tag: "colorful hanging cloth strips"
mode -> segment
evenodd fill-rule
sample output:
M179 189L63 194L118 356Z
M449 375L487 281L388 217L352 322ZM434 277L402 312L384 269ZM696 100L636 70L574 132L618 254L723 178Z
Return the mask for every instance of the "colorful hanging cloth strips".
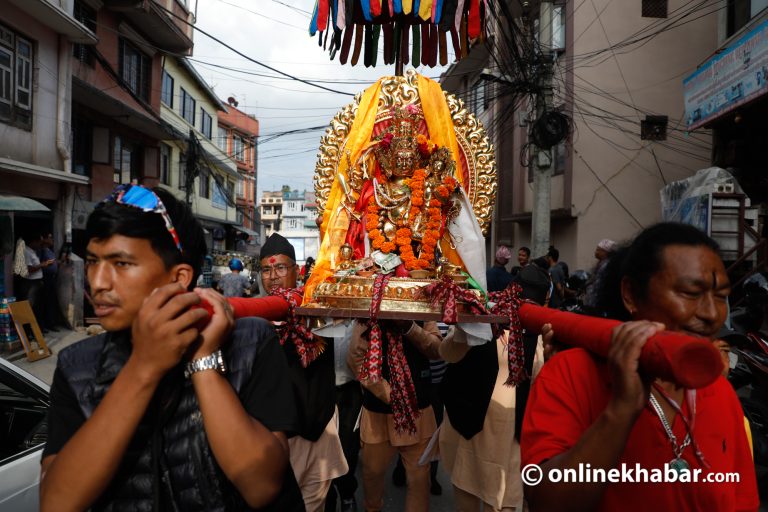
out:
M337 9L336 28L343 30L346 26L346 1L354 1L352 0L336 0L338 1L337 5Z
M383 0L370 0L370 10L372 17L376 17L381 15L382 7L382 1L385 1Z
M403 12L403 0L394 0L393 5L393 7L394 11L390 11L390 12L394 12L395 14L399 14Z
M457 34L461 29L461 21L464 13L464 9L466 0L457 0L457 9L455 15L455 27Z
M318 14L317 21L318 31L323 32L327 26L328 22L329 14L329 0L319 0L318 5Z
M470 0L470 7L468 15L468 35L470 39L474 39L480 36L481 32L481 28L479 0Z
M421 0L418 13L420 18L425 21L429 20L431 17L433 0Z
M360 0L361 10L362 8L363 15L366 21L372 21L371 2L375 2L378 0Z
M318 26L318 16L319 0L315 4L310 22L309 29L310 36L314 36L317 32Z
M402 12L407 15L412 13L413 9L413 0L397 0L402 3Z

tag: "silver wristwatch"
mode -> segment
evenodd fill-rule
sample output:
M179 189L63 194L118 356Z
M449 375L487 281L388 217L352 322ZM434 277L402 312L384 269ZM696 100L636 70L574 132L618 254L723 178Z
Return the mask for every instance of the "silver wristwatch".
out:
M190 378L191 375L197 372L208 370L215 370L221 374L226 374L226 367L223 356L222 351L218 350L210 355L193 360L187 363L184 372L185 378Z

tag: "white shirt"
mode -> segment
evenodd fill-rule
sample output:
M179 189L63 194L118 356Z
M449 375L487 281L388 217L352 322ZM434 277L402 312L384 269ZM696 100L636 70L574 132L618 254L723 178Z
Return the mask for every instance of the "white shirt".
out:
M39 266L41 263L38 256L34 250L27 246L26 246L24 251L25 257L25 262L27 266ZM30 272L27 279L34 280L43 279L43 274L42 269L36 270L38 271Z

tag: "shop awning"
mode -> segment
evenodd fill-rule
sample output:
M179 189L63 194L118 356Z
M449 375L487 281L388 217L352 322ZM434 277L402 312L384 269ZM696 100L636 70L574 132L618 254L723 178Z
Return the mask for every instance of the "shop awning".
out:
M50 209L41 203L33 199L25 197L12 195L0 195L0 211L50 211Z
M46 180L53 181L87 185L90 181L88 177L70 173L66 173L61 170L44 167L15 160L8 158L0 158L0 171L8 171L27 175Z
M231 226L236 230L242 232L251 236L258 236L258 233L254 231L244 227L240 226Z
M97 36L81 23L75 19L53 2L42 0L11 0L18 8L24 11L31 16L37 21L68 37L73 42L82 44L95 45L98 41Z

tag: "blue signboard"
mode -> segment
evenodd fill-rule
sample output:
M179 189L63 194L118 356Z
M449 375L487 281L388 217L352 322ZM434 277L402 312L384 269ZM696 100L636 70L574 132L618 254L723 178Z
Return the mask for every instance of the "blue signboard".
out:
M754 99L768 92L768 19L760 24L704 63L698 70L683 80L683 91L685 107L685 122L688 130L693 130L749 101Z

